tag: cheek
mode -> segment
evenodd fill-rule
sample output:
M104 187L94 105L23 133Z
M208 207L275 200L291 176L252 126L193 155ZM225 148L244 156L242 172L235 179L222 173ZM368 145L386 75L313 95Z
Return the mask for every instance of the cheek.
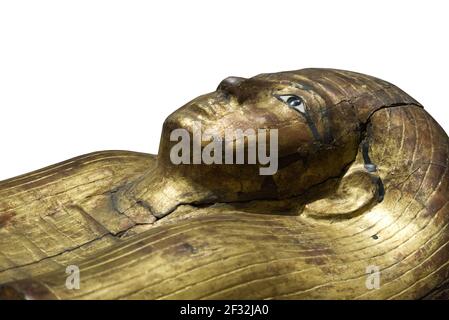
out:
M278 136L279 154L280 156L298 153L302 154L307 152L317 141L316 141L312 132L307 124L302 122L298 122L286 125L278 129Z
M246 105L235 109L227 113L225 112L221 118L213 124L218 130L223 131L227 129L235 130L239 129L243 130L250 129L256 130L261 129L278 129L288 120L292 120L283 115L282 112L268 108L262 108L255 105Z
M277 104L266 105L262 108L253 105L252 112L248 112L246 116L238 121L234 121L233 126L239 125L246 126L256 129L273 129L277 130L278 153L281 156L293 154L298 152L298 148L310 147L317 141L305 117L299 114L295 111L285 106Z

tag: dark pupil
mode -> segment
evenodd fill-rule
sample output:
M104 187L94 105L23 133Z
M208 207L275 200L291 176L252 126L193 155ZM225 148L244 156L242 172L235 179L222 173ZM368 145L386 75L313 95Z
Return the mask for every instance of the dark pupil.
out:
M287 104L291 107L295 107L300 105L301 104L301 100L300 98L296 96L293 96L287 99Z

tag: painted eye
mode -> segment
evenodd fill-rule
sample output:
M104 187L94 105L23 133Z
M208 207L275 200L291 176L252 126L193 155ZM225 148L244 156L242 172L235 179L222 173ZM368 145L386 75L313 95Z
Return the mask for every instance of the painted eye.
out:
M299 97L295 95L281 95L277 97L279 98L278 99L287 104L289 107L294 109L302 113L305 113L305 106L303 100Z

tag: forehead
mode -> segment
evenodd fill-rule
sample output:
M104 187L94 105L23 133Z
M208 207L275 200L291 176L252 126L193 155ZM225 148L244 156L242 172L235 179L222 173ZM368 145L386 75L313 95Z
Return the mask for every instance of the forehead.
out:
M419 105L417 101L392 84L374 77L354 72L335 69L324 69L313 68L285 72L261 74L241 82L238 86L234 86L227 92L236 97L240 105L252 105L262 100L268 102L265 98L275 94L292 94L297 95L304 99L309 108L323 110L330 109L344 102L353 106L360 119L365 119L374 111L384 105L394 104L407 102ZM271 107L271 103L266 103L267 108Z
M252 78L246 79L237 86L227 89L226 91L234 95L241 102L255 100L281 92L294 93L300 90L309 90L313 89L306 85L284 76L280 75L273 77L269 74L264 74Z
M325 69L312 68L293 71L274 73L260 74L251 79L258 81L271 83L271 86L290 87L301 89L320 96L330 104L334 104L344 100L380 92L390 89L393 85L380 79L370 76L354 72L334 69Z
M305 81L295 77L291 74L287 73L278 73L274 74L262 74L242 81L239 85L229 89L227 91L237 97L240 103L256 101L268 97L275 95L276 96L284 94L292 94L297 95L307 100L311 98L316 99L320 94L315 88Z

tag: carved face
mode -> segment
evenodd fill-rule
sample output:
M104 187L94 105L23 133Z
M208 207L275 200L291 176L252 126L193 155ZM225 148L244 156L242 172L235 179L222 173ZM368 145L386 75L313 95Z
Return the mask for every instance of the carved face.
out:
M147 199L150 206L160 208L165 213L178 203L196 203L222 201L227 202L258 199L279 199L299 195L312 186L334 176L339 176L355 158L361 138L361 129L370 112L380 107L380 102L375 101L371 93L388 88L390 84L374 78L349 72L321 69L305 69L301 71L259 75L249 79L230 77L222 81L216 91L196 98L169 116L164 123L159 152L157 169L148 173L148 179L143 179L136 193L138 198ZM226 136L226 130L234 131L252 129L256 132L260 129L278 130L278 169L273 175L261 175L259 171L260 163L252 164L173 164L170 158L170 151L179 141L171 141L171 133L177 129L185 129L193 139L194 128L200 124L202 132L213 132L230 147ZM211 141L203 141L203 148ZM236 151L236 144L231 144Z
M165 146L167 134L177 128L184 128L190 131L195 123L201 123L203 131L209 130L219 133L223 140L225 136L225 130L268 129L277 129L279 133L279 156L282 157L299 154L305 157L312 152L316 152L320 145L331 145L334 141L333 132L345 131L347 124L329 119L326 107L326 97L323 97L306 84L285 76L283 80L273 79L275 75L261 75L250 79L230 77L222 81L216 91L196 98L169 116L165 122L163 136L161 142L161 147Z

